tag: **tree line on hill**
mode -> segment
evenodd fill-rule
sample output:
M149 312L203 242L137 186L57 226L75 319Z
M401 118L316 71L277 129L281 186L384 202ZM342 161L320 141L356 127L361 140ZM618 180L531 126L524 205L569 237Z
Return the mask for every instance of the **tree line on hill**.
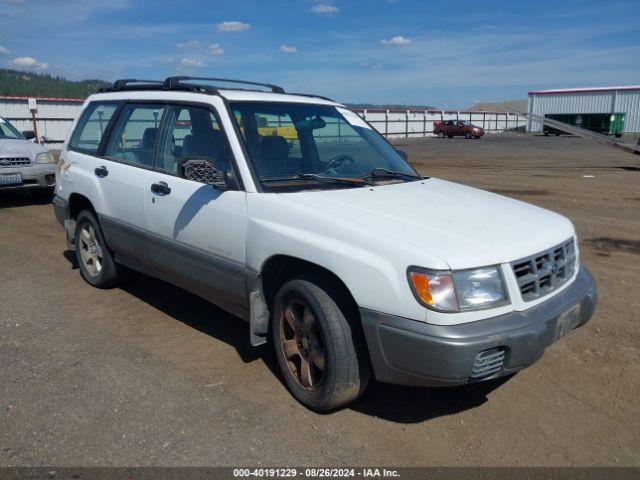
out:
M60 77L42 73L37 73L8 69L0 69L0 96L25 96L48 97L77 98L85 98L102 87L108 85L105 81L94 79L78 81L71 81Z
M28 72L17 70L0 68L0 96L25 96L67 98L78 98L83 99L102 88L111 84L102 80L92 79L77 81L71 81L61 77L44 73ZM429 105L414 105L358 103L356 104L347 104L350 108L359 109L399 109L403 110L410 109L436 109Z

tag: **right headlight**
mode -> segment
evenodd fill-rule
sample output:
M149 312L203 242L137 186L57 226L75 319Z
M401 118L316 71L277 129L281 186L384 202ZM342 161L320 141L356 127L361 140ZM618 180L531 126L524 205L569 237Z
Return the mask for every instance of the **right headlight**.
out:
M418 267L409 267L408 272L408 277L411 288L416 299L427 308L437 311L450 313L491 308L508 304L509 300L501 268L498 265L465 270L447 271L430 270Z
M51 163L55 163L55 159L51 153L47 151L48 152L42 152L37 154L36 157L36 163L41 164Z

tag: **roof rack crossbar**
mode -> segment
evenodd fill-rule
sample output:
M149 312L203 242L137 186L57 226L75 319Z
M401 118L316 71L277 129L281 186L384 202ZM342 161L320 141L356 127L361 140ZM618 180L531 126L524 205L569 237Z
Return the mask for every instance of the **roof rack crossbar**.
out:
M99 92L108 92L135 89L141 89L160 88L164 82L157 80L126 79L117 79L111 86L99 88Z
M184 88L188 84L180 83L184 81L198 81L219 82L240 84L258 86L270 89L274 93L285 93L285 90L281 87L276 85L264 83L231 79L206 77L175 76L176 77L169 77L164 81L164 89L180 89L180 87ZM199 87L205 89L208 87L197 85L189 85L187 86Z
M164 83L158 80L153 80L131 79L119 79L114 82L113 87L116 90L126 89L129 85L134 84L143 84L156 85Z

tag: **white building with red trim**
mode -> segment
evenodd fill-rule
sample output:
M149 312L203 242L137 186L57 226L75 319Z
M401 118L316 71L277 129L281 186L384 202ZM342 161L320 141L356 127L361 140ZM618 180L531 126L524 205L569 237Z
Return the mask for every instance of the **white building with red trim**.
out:
M47 148L59 148L66 139L74 119L80 112L84 100L76 98L65 98L35 97L37 109L35 116L38 135ZM34 130L33 119L28 102L29 97L11 96L0 96L0 117L5 118L19 130Z

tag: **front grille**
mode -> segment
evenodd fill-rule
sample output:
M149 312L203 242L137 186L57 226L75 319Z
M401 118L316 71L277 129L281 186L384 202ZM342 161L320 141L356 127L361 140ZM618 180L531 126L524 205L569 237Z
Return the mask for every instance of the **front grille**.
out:
M0 157L0 168L5 167L28 166L32 163L28 157Z
M490 376L498 372L502 369L505 359L506 350L502 347L498 347L480 352L476 357L473 364L470 378L476 380L482 379Z
M532 256L511 263L523 300L530 301L547 295L568 281L575 272L576 264L576 253L575 240L571 239L550 249Z

